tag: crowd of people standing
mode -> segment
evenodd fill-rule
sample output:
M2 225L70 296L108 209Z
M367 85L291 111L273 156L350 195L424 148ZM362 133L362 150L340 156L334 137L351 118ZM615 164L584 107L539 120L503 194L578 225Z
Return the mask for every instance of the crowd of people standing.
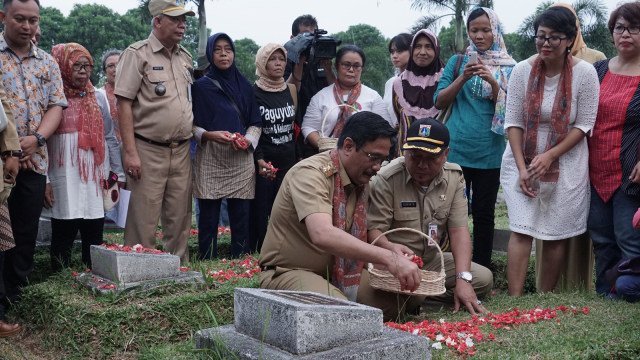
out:
M274 42L260 48L255 58L257 81L252 85L235 66L236 47L230 36L221 32L209 37L197 78L190 53L179 44L185 34L187 16L196 16L177 0L151 0L152 33L123 51L107 50L100 65L107 79L103 89L95 89L89 78L95 66L92 55L79 43L56 44L49 55L37 47L40 2L36 0L4 0L0 16L5 27L0 37L1 95L6 125L0 136L7 201L0 209L0 229L10 229L10 242L0 237L0 337L20 332L20 325L5 323L5 308L20 299L20 288L29 282L40 214L52 217L51 261L54 271L69 266L73 241L78 230L82 239L82 262L90 267L89 246L101 243L108 187L116 184L131 191L124 237L125 244L155 248L157 225L162 222L163 249L189 262L188 240L193 196L199 208L198 260L217 258L217 236L222 200L226 200L231 228L231 257L260 250L261 287L311 290L380 307L388 319L419 305L425 298L389 297L370 287L365 261L387 269L399 280L401 290L414 291L420 283L420 271L437 265L426 244L381 234L390 229L410 227L429 235L446 254L447 292L436 300L466 307L472 313L486 311L481 300L492 287L491 263L496 198L501 185L508 209L511 234L507 252L509 294L522 295L533 239L538 240L539 291L553 291L564 276L577 272L575 285L591 288L591 238L595 255L596 292L633 301L640 300L640 270L633 267L640 254L640 229L634 228L633 217L640 205L640 1L621 4L607 22L618 54L609 60L584 44L575 11L566 5L549 7L532 23L537 54L517 64L507 51L499 18L491 8L474 7L466 20L469 48L443 63L438 37L428 30L394 36L389 43L389 54L398 74L387 81L383 97L360 81L368 59L360 47L348 43L338 49L334 60L313 60L304 52L294 54ZM318 27L316 19L305 14L293 22L292 39L300 41ZM472 241L466 220L469 214L473 219ZM422 257L424 264L419 266L408 256ZM190 138L196 140L193 161Z

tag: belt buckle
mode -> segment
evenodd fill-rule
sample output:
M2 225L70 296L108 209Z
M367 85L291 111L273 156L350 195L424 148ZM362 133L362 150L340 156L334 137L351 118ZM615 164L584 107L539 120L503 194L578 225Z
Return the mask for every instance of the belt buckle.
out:
M173 149L178 147L179 146L179 142L177 141L173 141L169 143L169 148Z

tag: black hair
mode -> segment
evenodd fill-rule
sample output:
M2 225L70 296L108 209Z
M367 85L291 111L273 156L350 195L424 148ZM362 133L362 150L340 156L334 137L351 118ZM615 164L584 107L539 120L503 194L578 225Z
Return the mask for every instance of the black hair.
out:
M608 24L608 28L611 34L613 34L613 30L618 19L618 18L622 18L628 22L632 25L636 26L640 25L640 2L636 1L627 3L621 5L612 12L609 19Z
M116 55L121 55L122 51L117 49L108 49L103 55L101 59L102 63L102 68L105 73L106 71L106 60L110 57Z
M319 26L315 17L309 14L305 14L300 16L295 19L292 25L292 30L291 34L296 37L300 32L300 26L311 27L317 28Z
M576 17L570 9L560 6L555 6L553 7L549 7L536 17L533 24L534 28L534 33L537 34L537 31L540 26L544 26L549 28L556 32L560 32L570 38L575 38L577 35Z
M392 45L395 45L396 49L401 52L408 51L410 50L411 40L412 42L412 37L410 34L406 33L400 33L392 38L389 43L388 48L390 53Z
M487 12L483 9L481 8L477 8L470 13L467 19L466 26L468 32L470 22L484 15L488 16Z
M366 57L364 51L359 47L355 45L346 45L342 47L337 51L336 55L335 64L339 64L343 56L348 52L354 52L361 56L362 61L362 65L363 69L366 63Z
M6 12L13 2L15 0L4 0L3 3L3 11ZM40 5L40 1L38 0L32 0L35 1L39 8L41 7ZM23 3L25 3L31 0L16 0Z
M345 138L350 137L354 142L357 150L369 142L373 142L380 138L388 138L391 142L391 148L394 148L397 136L397 131L389 125L389 123L381 116L375 113L368 111L361 111L348 118L337 143L337 148L342 149Z

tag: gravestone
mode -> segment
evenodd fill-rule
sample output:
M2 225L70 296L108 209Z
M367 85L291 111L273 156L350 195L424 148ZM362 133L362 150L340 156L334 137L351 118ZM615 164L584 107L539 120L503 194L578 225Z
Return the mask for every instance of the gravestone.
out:
M92 245L90 251L92 266L91 271L78 275L78 280L99 294L103 294L112 292L119 293L134 290L147 290L159 286L168 281L177 282L184 282L205 283L201 272L181 269L179 257L168 253L139 253L134 251L130 252L112 250L100 245Z
M424 337L383 326L381 310L353 302L334 298L314 292L235 288L234 297L234 324L202 330L196 333L196 347L203 349L207 348L243 359L401 359L405 360L418 359L431 359L428 339Z

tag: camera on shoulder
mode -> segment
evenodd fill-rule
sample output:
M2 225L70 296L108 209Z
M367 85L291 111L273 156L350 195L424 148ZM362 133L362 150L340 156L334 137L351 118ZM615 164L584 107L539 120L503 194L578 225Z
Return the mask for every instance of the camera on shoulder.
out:
M321 29L315 29L313 33L309 32L303 32L287 42L284 46L287 51L289 59L298 64L301 55L305 55L309 63L313 64L325 59L332 59L336 56L337 48L340 44L342 40L326 35L328 31Z

